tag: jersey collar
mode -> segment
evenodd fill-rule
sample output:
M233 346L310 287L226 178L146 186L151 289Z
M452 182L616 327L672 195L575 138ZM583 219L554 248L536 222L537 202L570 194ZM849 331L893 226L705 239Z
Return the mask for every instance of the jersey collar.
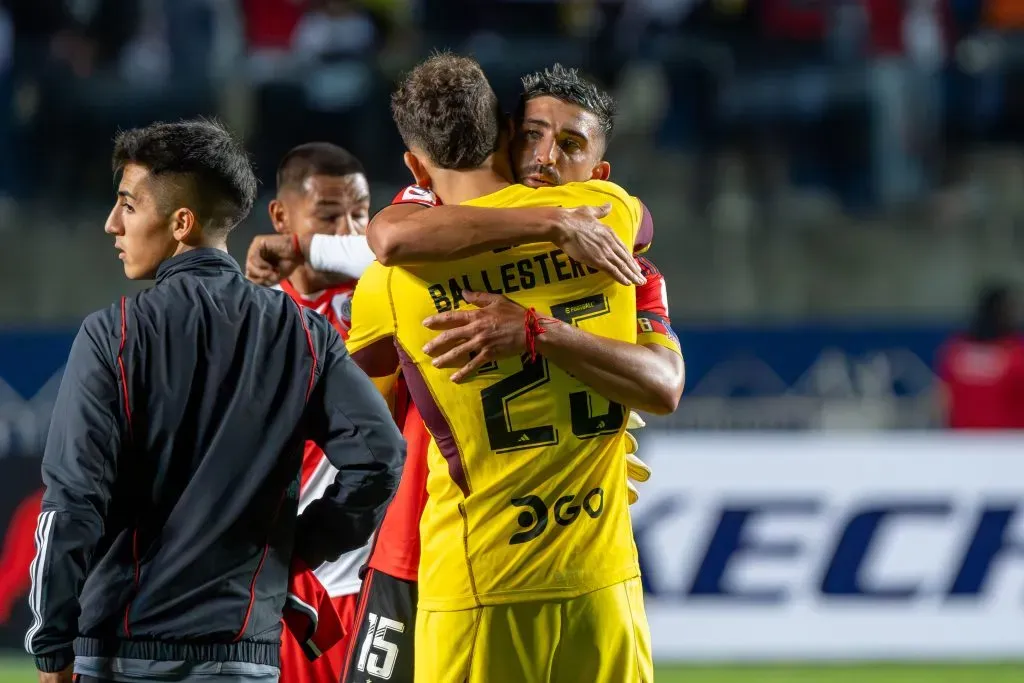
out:
M510 204L519 200L524 195L536 191L524 185L516 184L512 184L498 191L462 203L462 205L475 205L486 206L490 208L498 208Z
M310 296L304 295L298 292L292 284L287 280L281 280L280 285L282 290L300 305L306 307L316 310L328 304L337 294L351 290L353 282L330 287L315 294Z
M226 252L218 249L208 248L195 248L166 260L157 268L156 279L157 283L171 276L181 273L190 272L197 275L231 271L241 273L240 268L232 256Z

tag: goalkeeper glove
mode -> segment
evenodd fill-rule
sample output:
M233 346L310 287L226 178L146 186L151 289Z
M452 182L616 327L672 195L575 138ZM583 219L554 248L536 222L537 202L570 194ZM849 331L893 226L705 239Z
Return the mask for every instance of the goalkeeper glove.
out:
M635 455L638 447L637 439L628 431L625 434L626 438L627 492L628 502L631 506L638 500L639 494L634 482L645 482L651 477L651 469ZM645 422L637 413L630 411L626 430L636 430L645 427Z

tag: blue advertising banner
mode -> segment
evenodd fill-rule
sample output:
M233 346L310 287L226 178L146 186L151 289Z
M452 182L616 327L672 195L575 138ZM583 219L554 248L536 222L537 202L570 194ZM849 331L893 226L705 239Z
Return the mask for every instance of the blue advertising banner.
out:
M931 370L937 349L954 330L947 326L893 326L879 327L846 325L807 324L801 325L677 328L686 360L687 382L686 394L724 398L780 395L793 392L805 395L859 394L886 391L897 396L914 395L930 387L933 377Z
M710 428L808 429L836 421L834 409L828 419L822 417L825 402L832 408L845 402L858 402L858 416L863 414L863 402L907 402L928 395L934 386L933 360L940 345L954 330L944 326L861 326L837 324L805 324L777 326L726 326L678 328L687 364L686 395L678 413L666 426ZM74 334L71 330L0 333L0 457L24 452L37 453L42 446L52 404ZM869 425L856 421L845 426L927 426L927 408L904 410L903 417L873 419ZM893 406L878 408L891 414Z
M0 458L26 454L36 456L41 452L64 366L74 338L74 331L50 332L0 332Z

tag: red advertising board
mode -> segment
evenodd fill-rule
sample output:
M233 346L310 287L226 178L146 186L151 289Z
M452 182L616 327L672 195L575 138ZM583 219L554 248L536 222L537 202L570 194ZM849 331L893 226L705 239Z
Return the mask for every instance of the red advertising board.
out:
M29 578L29 567L35 555L34 533L41 502L40 463L38 458L10 456L0 458L0 648L22 648L25 633L32 618L28 604Z

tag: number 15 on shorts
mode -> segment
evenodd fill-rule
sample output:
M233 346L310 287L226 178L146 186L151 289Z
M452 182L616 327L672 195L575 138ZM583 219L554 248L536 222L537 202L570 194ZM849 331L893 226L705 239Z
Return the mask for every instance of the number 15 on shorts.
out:
M368 622L367 631L360 648L356 667L358 671L383 680L390 680L392 676L399 653L399 649L397 644L388 640L388 635L392 632L400 634L405 632L405 623L369 612L367 616Z

